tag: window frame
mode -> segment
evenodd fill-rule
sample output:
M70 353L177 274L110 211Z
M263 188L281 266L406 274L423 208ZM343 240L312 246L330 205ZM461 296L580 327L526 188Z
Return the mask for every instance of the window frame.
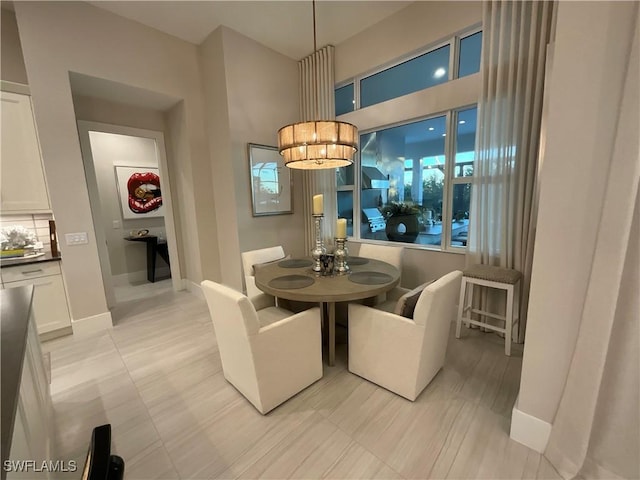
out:
M336 186L336 191L353 191L353 235L347 238L351 241L385 245L401 245L408 248L421 249L440 252L462 254L466 253L466 247L451 245L451 233L453 222L453 197L454 185L461 184L469 184L473 185L475 177L475 171L473 176L461 177L455 177L455 160L457 132L456 126L459 112L473 108L477 108L477 102L453 108L445 111L435 112L428 115L368 129L358 132L360 136L375 132L444 116L445 120L447 137L444 154L445 158L442 215L442 233L440 246L412 243L408 243L362 238L361 233L362 218L361 205L361 188L362 176L360 151L358 151L353 165L354 171L354 185Z
M393 59L374 68L348 78L334 85L334 91L353 82L354 90L354 111L361 110L360 93L360 85L362 80L376 74L395 67L404 63L448 45L450 46L448 73L447 81L445 83L458 79L459 67L460 43L461 39L483 31L482 23L478 23L458 31L451 35L442 38L425 46ZM383 102L379 102L363 108L368 108ZM425 88L427 89L435 87L443 83ZM384 101L389 101L400 97L394 97ZM343 115L347 115L353 112L348 112ZM479 68L482 69L482 62Z
M353 185L336 186L336 191L351 191L353 196L353 222L352 235L347 239L360 243L371 243L375 244L401 246L408 248L458 254L466 254L466 246L451 246L453 218L453 197L455 184L474 184L475 175L468 177L455 177L455 143L457 136L456 124L458 112L479 106L476 98L474 102L457 104L445 110L435 111L389 123L376 125L360 131L358 135L365 135L369 133L438 117L445 116L447 139L445 143L445 160L442 215L442 233L440 245L431 245L397 242L362 238L361 186L362 176L360 150L355 156L353 165L354 171ZM450 46L449 66L447 82L420 90L424 91L449 82L459 79L460 43L462 39L483 31L481 21L422 47L362 73L348 78L334 85L334 90L353 83L354 91L354 110L342 115L346 117L362 110L360 99L360 84L361 80L448 45ZM380 102L363 108L374 108L384 102ZM385 101L393 101L404 96L398 96ZM480 68L478 74L482 73L482 58ZM476 146L478 131L476 130Z

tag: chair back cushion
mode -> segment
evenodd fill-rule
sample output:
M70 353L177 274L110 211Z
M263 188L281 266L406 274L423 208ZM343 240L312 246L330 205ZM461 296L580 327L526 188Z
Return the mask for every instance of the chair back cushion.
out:
M402 260L404 249L404 247L400 247L368 244L361 244L358 256L380 260L395 266L401 273L402 270Z
M205 279L201 284L209 309L214 328L225 377L248 398L258 398L258 385L250 337L258 333L260 326L257 314L252 304L246 296L226 286Z
M431 284L434 280L431 280L420 285L401 296L396 303L393 313L402 316L406 318L413 319L415 308L424 288Z
M268 262L281 259L285 257L285 254L282 246L276 246L262 249L244 252L241 253L244 273L245 276L254 276L254 265Z

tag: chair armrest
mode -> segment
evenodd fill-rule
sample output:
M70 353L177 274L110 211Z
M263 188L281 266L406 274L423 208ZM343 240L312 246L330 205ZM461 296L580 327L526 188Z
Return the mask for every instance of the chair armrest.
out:
M256 311L266 308L275 306L275 298L272 296L265 293L262 293L249 297L250 300L254 306Z
M411 291L411 289L406 288L398 286L397 286L392 289L386 293L386 299L389 300L394 300L396 301L405 294Z

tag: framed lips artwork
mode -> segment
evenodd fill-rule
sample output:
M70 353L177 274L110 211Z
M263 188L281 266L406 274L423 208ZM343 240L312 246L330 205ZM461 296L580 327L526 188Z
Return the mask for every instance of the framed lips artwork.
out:
M163 217L164 213L161 190L159 172L158 168L148 167L116 166L115 168L117 184L123 217L123 219L133 219Z

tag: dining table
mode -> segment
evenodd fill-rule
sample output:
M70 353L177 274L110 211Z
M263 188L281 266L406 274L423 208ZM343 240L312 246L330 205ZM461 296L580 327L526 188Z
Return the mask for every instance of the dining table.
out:
M373 297L386 292L396 286L400 279L400 272L395 266L379 260L361 257L348 257L349 272L344 274L321 275L312 270L313 262L312 258L289 258L267 264L255 266L255 282L257 287L264 292L279 298L296 301L318 303L322 314L322 320L328 331L328 365L333 366L335 362L335 320L336 302L349 302Z

